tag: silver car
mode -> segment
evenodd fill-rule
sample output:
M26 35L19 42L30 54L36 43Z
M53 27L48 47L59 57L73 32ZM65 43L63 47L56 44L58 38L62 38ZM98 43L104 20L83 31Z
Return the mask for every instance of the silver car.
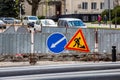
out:
M1 28L4 29L6 28L6 24L1 20L0 21L0 30Z
M40 19L40 25L43 27L57 27L57 24L51 19Z
M6 18L1 18L2 21L7 24L13 24L13 23L17 24L21 22L20 20L10 17L4 17Z
M73 18L59 18L58 22L58 26L61 27L65 27L78 28L87 28L87 27L81 19Z

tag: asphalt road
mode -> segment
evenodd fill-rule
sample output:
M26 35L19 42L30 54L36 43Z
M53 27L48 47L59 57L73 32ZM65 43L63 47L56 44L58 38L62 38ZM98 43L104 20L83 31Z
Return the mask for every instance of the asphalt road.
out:
M86 71L72 72L57 73L45 74L30 75L18 76L6 77L0 78L0 80L120 80L120 75L119 77L120 73L120 69L113 69L109 70L104 70L90 71Z
M92 64L94 63L86 64L64 64L52 65L36 66L30 66L18 67L14 67L0 68L0 80L120 80L120 62L111 62L109 63L98 63Z

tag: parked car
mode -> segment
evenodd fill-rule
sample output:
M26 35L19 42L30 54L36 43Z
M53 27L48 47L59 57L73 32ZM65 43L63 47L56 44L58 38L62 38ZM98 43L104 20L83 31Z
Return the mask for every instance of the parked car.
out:
M0 21L0 29L5 29L6 28L6 24L1 20Z
M42 27L46 27L44 26L49 27L57 27L57 24L51 19L42 19L40 20L40 24Z
M37 20L35 24L34 22L34 30L37 31L41 31L41 27L39 19L38 22Z
M37 31L41 31L41 28L44 27L57 27L57 24L51 19L42 19L37 21L32 25L34 26L34 30Z
M34 23L37 23L35 22L39 20L37 16L25 16L23 19L23 24L28 26L29 27L34 27Z
M21 23L21 20L14 18L14 23L19 24Z
M59 18L58 21L58 27L67 27L80 28L87 28L87 27L83 22L81 19L73 18Z
M3 22L7 24L11 24L15 23L16 24L21 23L21 20L16 19L11 17L2 17L4 18L0 18Z

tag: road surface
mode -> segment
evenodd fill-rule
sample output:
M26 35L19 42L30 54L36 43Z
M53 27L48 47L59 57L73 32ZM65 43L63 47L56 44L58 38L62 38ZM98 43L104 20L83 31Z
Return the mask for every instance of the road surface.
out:
M52 65L32 66L16 67L12 67L0 68L0 80L120 80L120 62L107 62L103 63L91 63L83 64L85 63L81 64L62 64Z

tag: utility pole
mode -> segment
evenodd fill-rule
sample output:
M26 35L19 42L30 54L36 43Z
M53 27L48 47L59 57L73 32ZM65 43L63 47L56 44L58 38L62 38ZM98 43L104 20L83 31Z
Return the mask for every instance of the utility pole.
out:
M115 28L117 28L117 9L115 9Z
M115 9L115 28L117 28L117 9ZM115 0L114 4L114 8L115 7L119 5L119 1L117 0Z
M22 8L21 3L20 1L19 7L20 5L20 8L19 15L21 21L21 6Z
M48 6L48 0L46 0L45 4L46 2L46 12L45 10L46 14L46 18L47 18L47 14Z
M66 0L64 0L64 14L66 14Z
M111 29L111 9L110 4L110 0L108 0L108 7L109 15L109 19L110 23L109 24Z

